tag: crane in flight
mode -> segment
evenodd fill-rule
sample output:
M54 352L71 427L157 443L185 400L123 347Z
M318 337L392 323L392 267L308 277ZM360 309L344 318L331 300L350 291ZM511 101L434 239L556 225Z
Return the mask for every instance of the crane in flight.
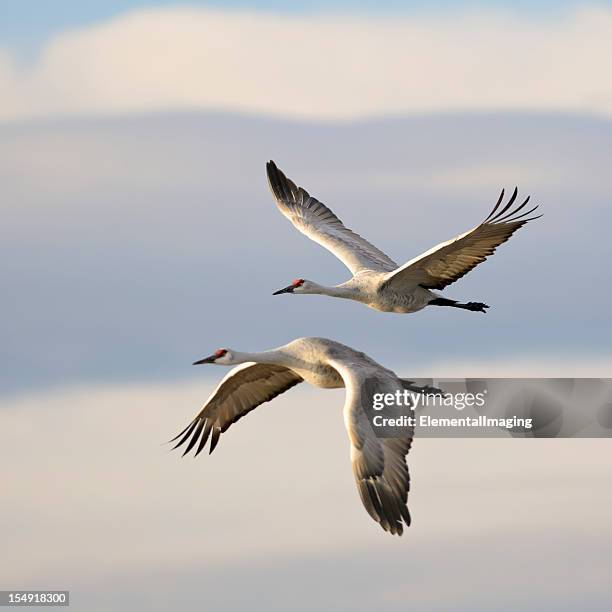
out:
M429 386L421 387L409 380L401 378L363 353L334 341L322 338L300 338L276 349L253 353L241 352L226 348L219 349L212 355L193 364L237 365L222 380L190 424L170 442L177 441L175 448L185 445L184 456L195 448L195 457L203 450L210 438L210 454L215 449L222 434L234 423L257 407L304 381L321 388L346 388L346 393L343 415L350 442L350 457L359 495L368 513L386 531L400 536L411 520L407 505L410 480L406 457L411 446L413 434L412 427L401 427L401 437L381 438L376 436L367 415L367 409L372 407L372 393L403 393L406 389L413 392L441 394L440 390Z
M443 297L434 291L443 289L466 274L493 253L498 246L509 239L515 231L528 222L541 216L528 217L539 207L534 207L519 215L529 202L529 196L520 205L516 205L517 187L503 207L504 189L490 214L484 221L469 231L438 245L400 266L383 252L359 235L348 229L332 211L302 188L298 187L279 170L272 160L267 165L268 180L279 210L301 232L330 251L344 263L353 275L351 279L336 286L325 286L303 278L297 278L290 285L272 294L317 294L355 300L381 312L412 313L431 305L452 307L484 313L489 306L481 302L461 302Z

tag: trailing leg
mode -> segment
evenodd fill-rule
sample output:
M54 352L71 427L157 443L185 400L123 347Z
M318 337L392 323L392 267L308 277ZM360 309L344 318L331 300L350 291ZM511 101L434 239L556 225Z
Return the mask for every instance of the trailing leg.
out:
M476 312L481 312L486 313L486 309L490 307L483 303L479 302L475 302L461 303L457 301L444 298L436 298L428 302L428 305L445 306L459 308Z

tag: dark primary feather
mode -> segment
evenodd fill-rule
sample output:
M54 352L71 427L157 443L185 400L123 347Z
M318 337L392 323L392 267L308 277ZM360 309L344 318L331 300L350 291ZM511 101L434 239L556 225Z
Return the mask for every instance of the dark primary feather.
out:
M411 518L407 505L410 486L410 477L406 458L412 443L413 427L404 427L400 437L389 438L377 436L368 416L368 411L372 405L373 393L403 391L404 383L394 373L368 361L349 363L337 361L331 364L338 370L344 381L347 392L344 411L345 423L351 443L351 461L355 480L360 498L367 512L384 530L397 535L402 535L405 525L410 526Z
M267 174L270 187L279 209L292 223L300 231L329 250L343 262L354 274L363 269L389 271L397 268L397 264L384 253L361 236L346 227L338 217L325 205L286 177L273 161L268 161L267 166Z
M368 513L384 530L397 535L402 535L404 526L411 526L411 517L407 506L408 494L410 487L410 477L405 458L410 449L412 438L388 438L379 440L382 452L382 461L375 468L373 462L360 461L354 465L355 478L359 494L363 504Z
M213 452L219 441L221 433L225 432L233 424L260 405L273 399L304 380L298 375L285 367L266 364L251 364L247 367L240 366L231 371L213 393L205 405L189 425L169 442L178 441L172 450L180 447L187 443L183 456L189 453L199 441L194 457L198 455L204 448L210 436L211 441L209 453Z
M467 233L440 245L389 274L381 289L393 289L407 282L414 282L425 288L441 290L465 275L495 252L497 247L504 243L521 227L530 221L538 218L542 215L527 217L539 207L535 206L521 214L516 214L522 211L529 201L529 196L518 206L513 208L519 191L515 188L507 204L497 213L505 195L503 189L495 206L484 222Z

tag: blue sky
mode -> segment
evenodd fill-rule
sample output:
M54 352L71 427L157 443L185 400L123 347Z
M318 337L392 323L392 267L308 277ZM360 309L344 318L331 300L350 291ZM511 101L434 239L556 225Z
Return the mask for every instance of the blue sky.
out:
M611 221L604 169L612 165L608 143L612 133L609 121L575 117L447 115L361 122L339 126L226 115L170 114L6 128L0 146L0 170L5 202L14 204L0 231L0 279L7 294L8 325L0 356L6 364L0 373L5 388L15 391L46 386L201 376L189 363L220 346L264 349L303 335L321 335L354 345L393 367L405 369L454 360L508 359L597 358L607 357L612 340L609 309L610 287L600 283L602 263L611 255L606 233ZM271 296L297 276L332 285L348 279L346 268L325 250L303 237L278 213L266 185L264 163L271 157L295 180L332 207L343 221L402 262L476 224L487 214L501 187L518 188L541 206L544 217L520 230L497 254L443 293L454 299L485 301L492 306L486 316L449 309L430 309L407 317L378 313L359 304L315 296ZM37 246L29 251L22 246L30 239ZM587 253L590 265L575 253ZM596 290L597 299L584 299Z

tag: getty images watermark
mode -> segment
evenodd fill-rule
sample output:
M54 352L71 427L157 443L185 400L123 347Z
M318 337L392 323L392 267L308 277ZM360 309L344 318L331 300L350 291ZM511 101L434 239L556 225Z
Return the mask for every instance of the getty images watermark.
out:
M521 428L526 429L532 429L533 418L523 418L515 416L507 418L501 417L489 417L483 414L475 416L449 417L442 417L425 414L415 415L416 411L434 408L450 407L457 411L462 411L467 408L485 408L487 390L477 393L446 393L418 392L405 390L392 393L374 393L372 406L375 411L380 411L387 407L402 407L407 408L413 413L393 416L385 416L379 413L373 416L372 422L375 427L397 426L404 427L477 427L496 427L509 430Z
M372 392L364 403L373 430L380 437L400 437L409 432L420 437L612 437L612 379L417 379L409 388L392 392Z

